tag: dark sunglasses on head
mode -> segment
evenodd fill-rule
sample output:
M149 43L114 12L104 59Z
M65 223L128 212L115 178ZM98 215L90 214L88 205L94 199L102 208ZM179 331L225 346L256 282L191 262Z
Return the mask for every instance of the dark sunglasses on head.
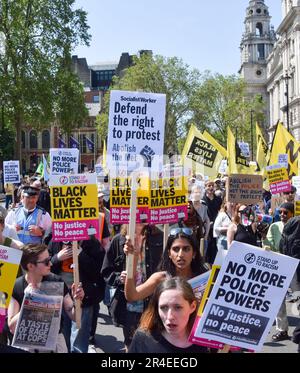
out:
M37 261L35 262L36 264L40 263L46 265L44 266L48 266L51 261L51 258L49 257L41 261Z
M188 236L192 236L193 234L193 230L190 228L185 227L181 228L172 228L170 231L169 236L176 236L180 234L182 234Z
M288 215L288 211L286 210L280 210L280 214L287 215Z
M62 242L64 245L68 245L68 246L72 245L72 242L70 241L64 241Z

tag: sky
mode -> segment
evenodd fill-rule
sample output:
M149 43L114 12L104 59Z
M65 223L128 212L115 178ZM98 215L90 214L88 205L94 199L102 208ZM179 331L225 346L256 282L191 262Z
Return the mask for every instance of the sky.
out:
M90 47L79 46L72 52L79 57L86 57L88 65L93 65L99 62L113 61L118 62L122 53L137 54L140 49L152 50L154 54L169 57L177 56L192 68L196 68L200 71L210 70L212 72L226 75L237 74L240 67L240 51L239 47L244 29L244 21L249 0L158 0L75 0L76 8L83 8L88 14L89 31L92 36ZM281 21L281 0L265 0L272 18L271 23L277 29Z

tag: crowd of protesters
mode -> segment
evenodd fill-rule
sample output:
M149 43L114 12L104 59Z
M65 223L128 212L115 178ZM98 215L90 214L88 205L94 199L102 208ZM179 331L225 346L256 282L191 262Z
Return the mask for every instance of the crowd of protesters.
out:
M265 190L260 204L248 206L225 201L225 180L206 180L196 174L189 182L188 217L171 227L165 248L163 233L159 227L142 224L136 224L134 241L129 240L127 234L128 226L111 226L109 219L109 199L107 195L107 185L98 185L99 218L104 219L100 239L91 234L89 241L80 242L79 269L81 283L75 288L73 274L73 250L71 242L52 243L50 193L47 184L35 177L28 178L18 187L7 184L5 188L5 206L0 213L0 244L23 250L21 266L8 311L6 326L0 336L1 347L10 344L15 329L26 287L36 288L41 281L60 281L64 283L64 299L57 352L86 353L95 340L100 301L108 306L113 324L123 328L125 350L131 352L209 352L206 348L192 345L188 338L197 308L197 301L187 280L207 271L214 262L217 252L221 250L228 250L233 240L289 255L283 239L300 224L299 218L294 218L294 202L296 191L294 187L283 196L283 203L272 211L270 193ZM298 269L290 286L290 293L283 302L276 319L276 333L271 337L275 343L289 338L286 300L297 301L297 293L300 289L300 274ZM74 319L74 302L78 298L82 303L81 329L77 329ZM126 267L126 257L129 253L134 255L134 278L127 278ZM204 251L200 252L200 240L204 240ZM300 244L297 257L300 258ZM295 341L300 346L296 334ZM268 219L258 218L266 215Z

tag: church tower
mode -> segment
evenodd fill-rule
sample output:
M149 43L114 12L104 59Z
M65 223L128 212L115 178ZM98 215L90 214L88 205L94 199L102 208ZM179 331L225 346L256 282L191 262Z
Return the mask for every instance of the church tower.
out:
M239 72L242 78L244 78L247 84L247 91L250 96L260 95L267 104L268 102L268 97L266 88L267 76L267 59L273 48L276 38L274 29L270 24L271 19L268 8L264 1L265 0L250 0L249 5L246 11L245 26L245 31L243 35L240 47L241 51L241 67ZM266 111L266 118L268 118L268 108Z

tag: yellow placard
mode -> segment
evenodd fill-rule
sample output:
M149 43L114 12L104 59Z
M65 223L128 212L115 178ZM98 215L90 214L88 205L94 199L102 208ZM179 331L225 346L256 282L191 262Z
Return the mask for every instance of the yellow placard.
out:
M117 207L128 208L130 207L131 193L131 178L110 178L110 207ZM149 201L149 177L142 177L137 180L138 185L137 192L137 207L148 207Z
M57 186L53 186L50 188L51 192L51 214L53 221L69 221L78 220L97 219L99 213L98 209L97 184L86 184L84 185L75 185Z
M15 264L4 262L0 260L0 308L7 308L9 304L11 297L12 292L15 282L19 266Z
M202 316L204 309L208 301L214 285L216 281L218 275L220 271L221 267L220 265L213 265L212 268L211 272L205 291L201 300L200 306L199 306L197 314L198 316Z
M283 167L284 168L278 168L270 170L267 170L267 177L270 185L271 184L276 183L288 180L289 178L287 169Z
M300 201L295 201L295 216L300 216Z
M166 178L156 179L151 179L150 184L150 201L149 208L153 209L157 209L161 208L182 206L187 204L187 199L188 191L187 187L188 183L187 181L187 177L183 176L179 176L177 177Z

